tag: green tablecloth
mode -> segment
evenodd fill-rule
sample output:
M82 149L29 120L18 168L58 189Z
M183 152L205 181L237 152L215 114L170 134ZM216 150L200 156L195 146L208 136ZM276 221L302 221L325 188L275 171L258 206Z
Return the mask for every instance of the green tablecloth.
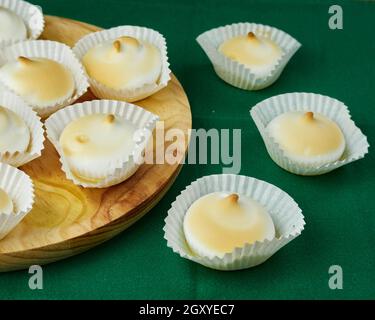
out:
M209 165L186 165L172 188L165 197L145 218L116 238L84 254L44 267L44 291L31 291L28 287L28 275L26 271L0 274L0 298L12 299L17 298L55 298L186 299L275 299L306 298L310 299L375 298L375 197L374 193L375 173L375 157L371 151L364 159L320 177L301 177L287 173L274 164L269 157L259 134L249 115L249 108L264 99L277 94L298 91L321 93L337 98L349 106L353 118L369 139L370 144L375 144L375 61L375 3L368 1L337 1L344 9L344 30L334 32L328 28L328 9L330 1L314 1L188 0L184 1L166 0L148 1L104 0L32 0L42 6L46 14L63 16L106 27L128 24L149 26L160 31L167 39L172 69L184 86L191 102L194 128L242 128L242 174L265 180L278 186L293 196L303 210L307 224L302 236L289 244L263 265L249 270L228 273L213 271L179 257L168 248L163 237L163 222L171 203L184 187L198 177L221 172L221 166ZM216 76L208 59L195 40L200 33L214 27L240 21L264 23L280 28L297 38L304 45L291 61L277 83L271 87L258 92L248 92L229 86ZM341 265L344 273L344 289L333 291L328 288L328 270L331 265Z

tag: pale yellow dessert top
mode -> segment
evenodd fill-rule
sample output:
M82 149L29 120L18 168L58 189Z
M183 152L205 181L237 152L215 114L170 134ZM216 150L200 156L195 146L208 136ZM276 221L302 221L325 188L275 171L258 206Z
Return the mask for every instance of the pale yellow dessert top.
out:
M0 214L11 214L14 210L14 208L12 200L8 194L1 188L0 189Z
M73 173L80 177L79 172L90 170L94 175L107 171L110 164L125 158L131 154L135 147L134 135L136 131L136 126L129 121L115 116L111 114L92 114L77 119L66 126L60 137L60 143L65 157L68 161ZM91 177L80 176L84 179L91 179ZM99 178L104 178L104 176L95 176L94 179Z
M189 244L193 244L192 249L198 245L217 254L224 254L232 251L237 247L242 247L247 243L251 244L274 236L274 228L272 220L263 206L254 200L247 197L240 197L236 194L228 195L224 195L220 193L214 193L203 197L196 201L189 209L184 222L184 231L190 241Z
M90 157L107 156L117 153L119 149L124 149L126 146L129 150L129 154L132 150L134 145L133 137L135 130L135 126L131 123L117 117L111 114L92 114L77 119L70 123L63 131L60 138L60 143L67 156L82 155Z
M135 89L146 84L156 83L160 77L162 66L161 54L158 48L152 44L144 41L141 41L131 37L124 36L112 41L102 43L90 49L83 58L83 63L89 76L99 82L109 87L117 90L126 89Z
M20 16L8 9L0 6L0 41L15 40L25 40L27 37L27 29L24 22Z
M44 58L33 58L19 57L16 62L9 62L0 69L0 75L8 80L4 82L19 95L30 97L34 103L38 101L42 104L45 102L58 101L65 98L69 98L74 91L75 87L74 79L72 73L64 65L52 60Z
M30 143L30 131L26 123L22 118L12 111L4 107L0 106L0 153L11 152L9 153L18 152L26 152Z
M271 68L278 60L282 54L282 49L273 41L269 38L255 35L253 32L249 32L248 34L234 37L222 43L218 50L228 57L250 68L256 67L267 68Z
M292 154L306 156L315 156L328 154L339 149L345 141L343 134L339 126L333 121L323 115L311 112L288 112L276 117L268 126L271 134L280 145L282 149Z

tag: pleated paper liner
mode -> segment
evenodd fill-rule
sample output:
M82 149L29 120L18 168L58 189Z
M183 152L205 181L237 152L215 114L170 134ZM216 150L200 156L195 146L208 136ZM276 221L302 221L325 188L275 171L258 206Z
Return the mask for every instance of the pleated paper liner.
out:
M33 183L30 177L23 172L7 164L0 163L0 188L4 190L9 195L12 200L14 208L14 212L10 214L0 213L0 240L4 238L8 233L14 229L17 225L32 209L34 201L34 190Z
M36 40L34 41L29 41L21 42L5 48L4 50L0 52L0 67L7 62L13 61L19 57L24 56L30 58L44 58L53 60L62 64L71 71L75 82L75 91L72 97L70 97L64 101L50 106L41 108L40 106L32 105L31 106L43 119L60 109L75 102L79 98L88 90L89 85L88 80L81 64L72 51L67 45L58 42L41 40Z
M108 100L96 100L73 105L61 110L52 115L45 123L48 138L55 147L60 156L60 161L62 165L62 170L65 172L68 179L73 181L75 184L90 188L105 188L123 182L135 173L139 166L142 155L159 118L155 115L138 106L124 102ZM95 172L92 172L88 169L80 171L75 168L76 175L73 171L65 157L59 142L60 137L65 127L74 120L90 114L112 114L128 121L135 125L139 131L137 137L135 137L135 147L133 151L129 156L119 159L113 159L106 168L96 168ZM88 178L85 181L77 177L77 175ZM106 178L98 180L98 177L106 176Z
M133 102L141 100L157 92L166 86L171 79L167 51L167 47L165 39L159 32L148 28L135 26L121 26L114 28L93 33L92 33L82 38L75 46L73 50L79 59L81 61L89 49L101 43L112 40L114 41L120 37L128 36L148 42L156 46L160 51L162 59L162 71L158 83L147 84L134 90L118 90L110 88L103 84L88 76L91 86L92 91L97 98L120 100L129 102Z
M21 166L41 156L41 153L44 148L44 131L42 122L38 116L21 98L10 92L4 91L0 86L0 106L1 106L12 111L24 120L30 132L30 143L26 152L16 152L12 153L8 152L4 153L0 153L0 162L6 163L15 167Z
M0 0L0 6L9 10L13 12L23 19L27 29L28 35L27 40L34 40L38 38L43 33L45 23L42 11L40 7L31 4L25 1L19 0ZM22 40L5 40L0 42L0 48L2 48L16 43Z
M259 90L267 87L271 85L276 81L291 58L301 46L299 42L288 34L276 28L265 25L253 23L238 23L209 30L198 36L197 41L205 52L212 63L215 71L221 79L230 84L241 89L248 90ZM249 34L249 32L253 32L258 36L263 36L268 38L275 42L283 51L283 55L268 74L264 76L259 76L251 72L251 69L240 63L227 57L218 50L220 45L227 40L237 36Z
M330 97L311 93L287 93L267 99L259 103L251 109L251 115L263 139L270 157L282 168L292 173L302 175L320 175L331 171L342 166L363 158L368 152L369 145L366 137L355 124L351 117L347 106L343 103ZM319 161L312 163L306 164L291 160L286 156L281 148L269 135L266 128L269 123L279 115L290 111L310 111L322 114L337 123L341 129L344 135L346 143L346 148L341 158L334 162L322 165Z
M214 175L201 178L189 185L176 199L168 213L165 223L164 231L168 246L182 257L203 265L209 268L226 271L245 269L256 266L264 262L284 246L302 233L305 223L301 210L293 199L286 193L277 187L263 181L249 177L237 175L224 174L222 175ZM226 254L223 258L217 257L212 258L195 255L190 249L186 241L183 229L183 224L186 213L192 204L201 197L214 192L222 192L237 193L241 195L250 197L262 204L268 211L272 218L276 229L276 237L273 239L246 245L241 248L237 248L232 252Z

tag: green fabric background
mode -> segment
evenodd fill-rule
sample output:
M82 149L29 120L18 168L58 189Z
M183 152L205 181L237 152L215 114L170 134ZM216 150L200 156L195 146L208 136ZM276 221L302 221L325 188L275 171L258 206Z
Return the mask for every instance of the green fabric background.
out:
M302 235L284 248L263 265L249 270L228 273L213 271L179 257L168 248L163 237L163 222L171 203L184 187L200 176L221 173L221 166L201 165L185 166L175 184L162 201L141 221L114 239L84 254L44 267L44 291L29 291L27 271L0 274L0 298L11 299L19 298L42 299L78 298L153 299L304 299L375 298L375 236L374 153L370 152L364 159L320 177L301 177L287 173L274 164L269 157L259 134L249 115L249 108L264 99L280 93L300 91L320 93L334 97L348 104L354 120L368 137L370 144L374 144L375 134L375 63L375 1L314 1L188 0L184 1L164 0L151 1L121 0L32 0L42 6L46 14L63 16L106 27L128 24L148 26L158 30L167 37L172 70L183 84L191 103L194 128L242 128L242 174L265 180L278 186L290 194L302 208L307 224ZM199 34L214 27L241 21L264 23L280 28L297 38L304 45L291 61L276 84L260 92L248 92L229 86L216 76L209 61L195 40ZM344 31L333 31L328 28L328 7L337 2L344 8ZM344 290L334 292L328 288L328 267L338 264L344 269Z

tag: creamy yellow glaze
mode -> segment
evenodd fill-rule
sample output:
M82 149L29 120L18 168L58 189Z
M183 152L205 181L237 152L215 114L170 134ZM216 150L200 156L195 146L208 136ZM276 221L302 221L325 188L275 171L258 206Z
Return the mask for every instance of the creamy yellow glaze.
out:
M27 36L27 29L24 22L21 17L12 11L4 7L0 7L0 41L15 40L26 40Z
M274 42L268 38L260 36L257 36L251 32L249 34L235 37L228 40L221 44L219 48L219 51L231 59L243 64L254 71L260 73L269 71L276 63L283 53L282 49Z
M19 57L16 61L10 62L4 65L0 70L0 76L6 85L18 94L24 97L25 100L33 105L42 106L46 104L52 104L61 102L66 99L70 98L73 94L75 89L75 84L73 76L70 70L63 65L53 60L42 58L31 58Z
M79 179L94 182L104 178L106 172L114 161L122 159L131 154L135 147L134 136L136 129L135 125L128 121L114 116L110 114L92 114L75 120L68 125L63 131L60 137L60 144L72 171ZM93 174L87 177L81 172L89 171Z
M269 124L268 129L271 135L284 151L290 154L300 156L321 156L336 152L341 149L341 156L345 142L343 134L340 128L335 122L320 114L315 114L311 112L289 112L281 115L276 118Z
M275 234L274 226L272 220L264 207L257 202L247 197L240 197L236 194L231 195L220 193L214 193L203 197L196 201L189 209L185 217L184 224L184 230L187 241L193 251L198 254L210 256L221 256L226 253L231 252L237 247L242 247L247 243L251 244L257 241L263 241L265 238L272 239Z
M133 89L148 84L157 83L161 73L162 64L161 55L159 49L150 43L144 42L131 37L122 37L113 41L102 43L90 49L83 58L83 63L89 76L99 82L109 87L117 90L126 89Z
M12 200L8 194L2 189L0 187L0 214L9 214L13 213L14 208Z
M0 153L11 152L9 153L18 152L26 152L30 143L30 131L26 123L22 118L12 111L4 107L0 106Z

